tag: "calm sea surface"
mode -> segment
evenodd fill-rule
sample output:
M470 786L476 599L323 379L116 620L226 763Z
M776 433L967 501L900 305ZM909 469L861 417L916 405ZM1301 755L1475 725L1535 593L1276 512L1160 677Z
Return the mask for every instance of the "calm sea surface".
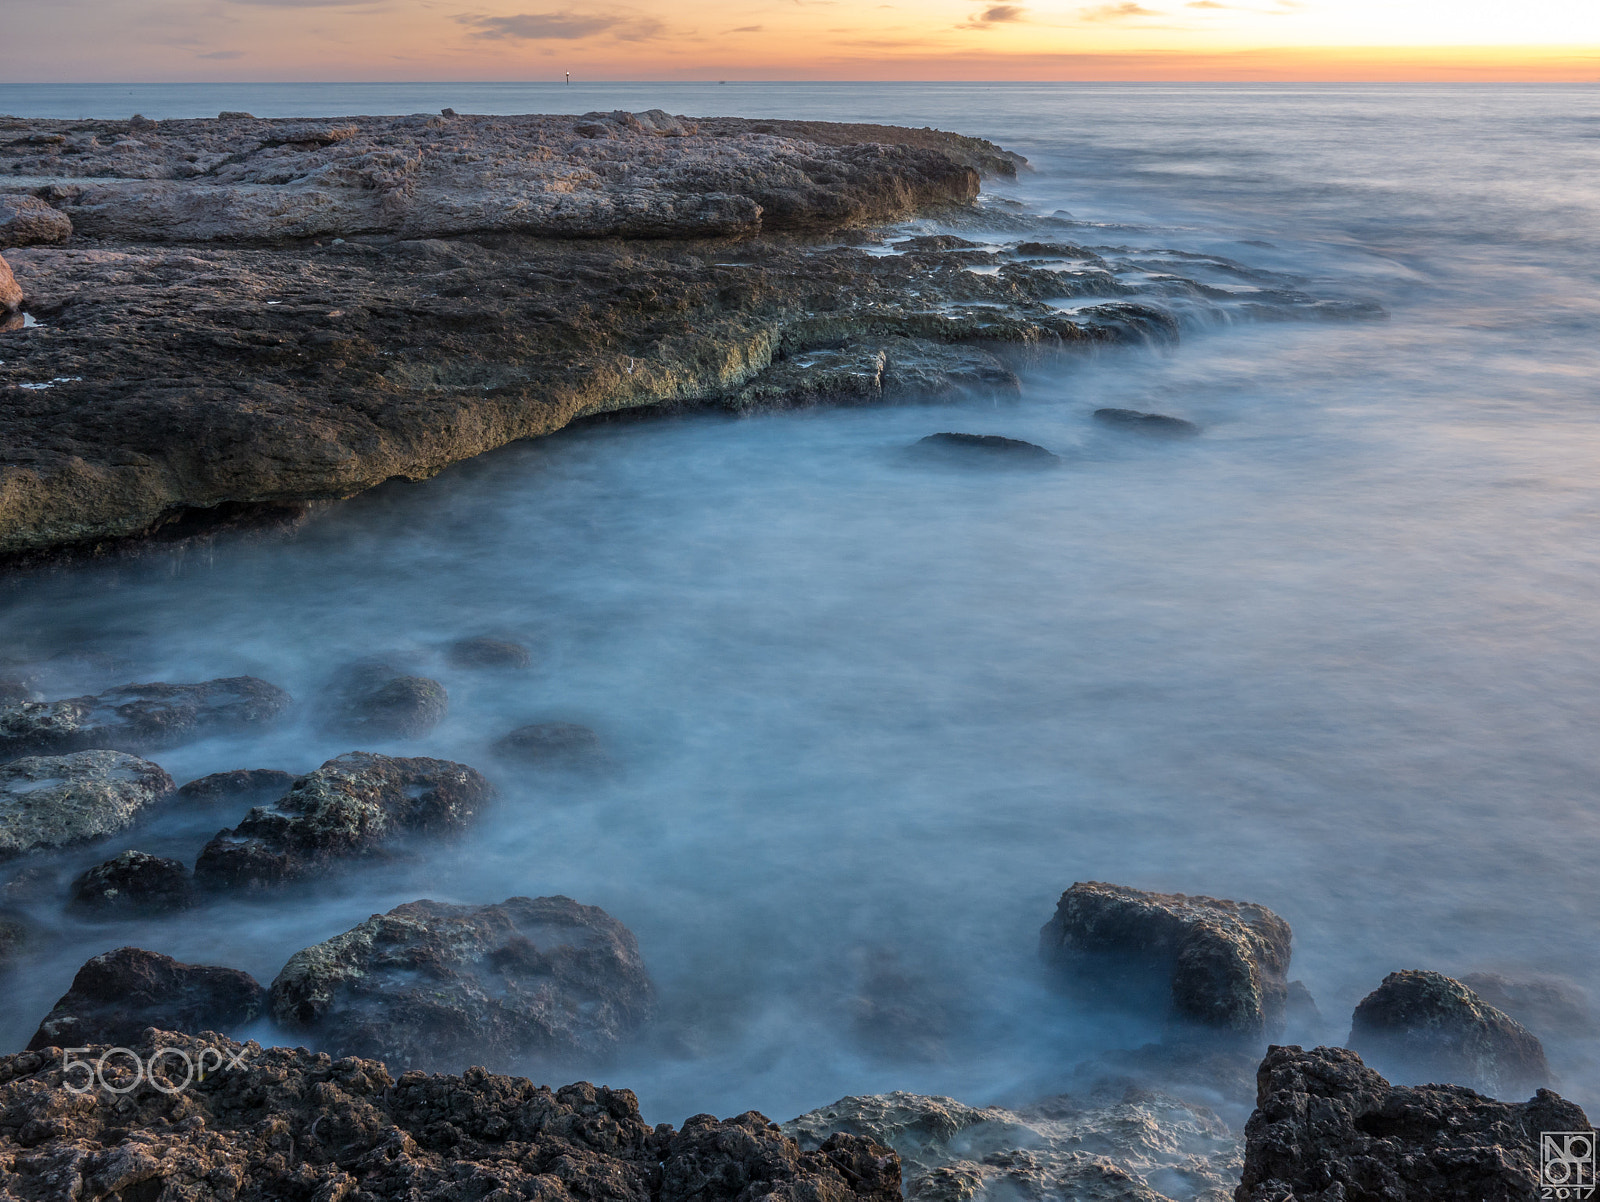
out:
M504 798L474 834L412 866L356 872L280 905L221 905L175 923L86 924L41 911L55 934L0 1014L0 1047L19 1048L86 957L127 942L272 978L290 953L417 896L472 903L559 892L605 908L635 931L664 1000L659 1044L591 1074L637 1089L652 1122L756 1107L779 1119L846 1094L906 1088L986 1103L1053 1091L1086 1056L1151 1037L1141 1015L1116 1024L1074 1013L1038 976L1035 933L1066 886L1087 879L1261 901L1294 925L1296 966L1340 1041L1355 1002L1395 968L1546 974L1600 990L1600 87L1549 86L535 85L0 86L0 112L67 117L257 115L642 109L928 124L992 138L1029 156L1037 171L988 189L1085 222L1073 237L1089 245L1214 253L1303 277L1310 292L1378 299L1393 316L1380 324L1227 324L1190 318L1179 348L1062 359L1030 367L1019 403L923 405L601 425L507 448L420 484L390 485L322 514L292 537L16 580L0 591L0 640L18 656L87 647L126 660L125 678L190 680L250 672L310 697L330 662L502 630L536 646L539 667L510 679L448 672L450 718L422 742L374 748L487 763L486 743L529 720L576 720L601 731L619 765L602 783L501 778ZM1069 461L1056 473L992 476L910 464L899 449L941 429L1003 434L1044 444ZM307 770L350 747L293 725L261 738L202 741L157 758L180 780L237 766ZM1101 405L1176 413L1206 426L1198 441L1153 445L1095 427ZM1585 1038L1547 1039L1567 1093L1600 1104L1600 1064ZM169 820L133 844L191 856L219 823ZM905 1039L861 1021L863 1000L907 1015Z

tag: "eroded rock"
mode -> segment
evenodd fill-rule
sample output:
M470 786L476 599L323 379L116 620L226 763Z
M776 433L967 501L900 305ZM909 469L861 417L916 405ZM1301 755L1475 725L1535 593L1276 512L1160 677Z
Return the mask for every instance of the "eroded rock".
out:
M195 882L209 888L264 887L306 878L340 861L382 854L408 835L443 835L463 829L493 793L490 784L475 770L459 763L427 758L400 758L357 752L333 759L296 781L281 799L252 809L237 827L219 832L203 849L195 865Z
M606 1053L625 1041L651 1016L654 992L631 932L603 911L562 897L513 898L497 905L465 906L418 900L374 917L345 933L294 955L271 986L271 1011L279 1023L302 1031L336 1055L381 1056L390 1063L427 1067L476 1062L507 1063L529 1058L547 1062Z
M430 678L409 675L386 663L364 661L344 667L325 694L326 725L331 731L363 739L398 739L422 737L433 730L449 710L445 687Z
M0 708L0 758L31 754L58 754L85 748L137 751L169 747L205 736L270 725L285 714L293 701L286 692L264 681L246 676L189 684L152 683L123 685L97 695L46 702L19 702Z
M28 1045L30 1050L95 1044L132 1045L150 1027L193 1034L205 1031L226 1032L253 1020L261 1011L266 991L249 974L229 968L185 964L161 954L134 947L124 947L92 958L78 971L68 992L55 1004Z
M1460 1085L1394 1086L1363 1063L1358 1053L1340 1048L1272 1047L1259 1069L1257 1108L1247 1124L1245 1162L1236 1202L1286 1202L1290 1199L1413 1202L1528 1202L1539 1198L1540 1132L1589 1132L1591 1123L1580 1107L1543 1088L1526 1103L1497 1102Z
M1024 441L996 435L944 432L924 437L912 448L923 456L935 456L948 461L1010 467L1047 468L1059 465L1059 457L1040 446Z
M1193 422L1167 415L1120 408L1102 408L1094 411L1093 418L1102 423L1149 436L1171 438L1185 438L1197 436L1202 429Z
M33 245L61 243L70 238L73 231L70 218L35 196L0 194L0 249Z
M1064 971L1073 990L1099 1003L1151 1006L1179 1023L1251 1039L1270 1037L1283 1027L1288 988L1286 975L1291 953L1290 926L1264 906L1206 897L1155 893L1099 882L1076 883L1061 896L1055 916L1041 930L1041 954Z
M1408 970L1389 974L1377 990L1365 997L1354 1010L1348 1045L1391 1076L1417 1081L1452 1081L1498 1097L1524 1097L1534 1089L1551 1083L1551 1073L1540 1041L1508 1015L1490 1005L1462 983L1437 972Z
M193 889L188 868L180 861L156 856L136 850L129 850L80 874L70 885L70 903L73 908L89 913L118 916L169 912L186 908L193 903Z
M589 728L574 723L554 722L527 725L514 730L493 744L492 750L503 758L534 767L573 770L595 769L604 766L607 760L599 735Z
M58 756L29 756L0 765L0 859L35 850L63 847L104 837L129 827L145 808L167 797L174 789L170 776L156 764L120 752L94 750Z
M187 802L209 805L228 803L259 803L277 798L288 791L295 779L293 774L280 770L262 769L246 770L242 769L213 774L187 782L177 790L177 796Z

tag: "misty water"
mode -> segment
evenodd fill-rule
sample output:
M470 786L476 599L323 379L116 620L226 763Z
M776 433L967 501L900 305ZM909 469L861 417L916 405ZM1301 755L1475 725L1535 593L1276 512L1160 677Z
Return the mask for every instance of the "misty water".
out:
M1188 315L1181 345L1028 363L1021 399L618 422L576 428L323 510L299 530L5 581L0 635L15 657L88 650L121 660L113 682L255 674L311 699L333 663L408 650L450 690L450 717L428 738L366 749L460 759L489 773L502 795L469 835L399 866L351 870L274 901L219 903L177 919L94 924L41 908L52 935L0 1015L0 1045L19 1048L87 956L129 943L271 979L291 953L418 896L470 903L561 893L604 908L634 931L662 996L659 1031L634 1054L572 1073L635 1088L651 1122L758 1108L779 1120L843 1095L898 1088L1014 1102L1062 1088L1077 1062L1154 1037L1149 1015L1112 1022L1075 1013L1037 967L1037 931L1069 884L1089 879L1262 902L1294 926L1294 964L1341 1041L1353 1005L1396 968L1556 975L1587 991L1599 988L1600 723L1600 87L644 85L371 87L146 91L134 100L150 116L307 111L665 109L929 124L993 138L1029 156L1037 171L986 190L1077 219L1083 245L1201 251L1300 276L1317 295L1376 298L1391 314L1383 323L1233 323ZM261 735L199 742L155 756L179 781L240 766L307 770L352 747L300 721ZM575 721L601 732L616 768L604 779L534 777L496 765L486 746L515 725ZM1064 456L1052 473L970 472L905 456L907 444L944 429L1026 438ZM175 811L73 862L134 846L187 858L238 813ZM460 672L436 657L440 644L485 632L526 640L537 660L527 673ZM1102 405L1180 414L1205 428L1190 442L1149 442L1090 420ZM1596 1049L1571 1038L1548 1042L1565 1093L1600 1102ZM58 116L115 113L109 91L44 97ZM902 1021L861 1022L874 1003ZM256 1038L304 1042L261 1023Z

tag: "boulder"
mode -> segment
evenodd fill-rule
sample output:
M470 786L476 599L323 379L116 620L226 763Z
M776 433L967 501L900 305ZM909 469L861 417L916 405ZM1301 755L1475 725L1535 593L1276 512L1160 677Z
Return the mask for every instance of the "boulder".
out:
M490 637L476 637L456 641L450 646L448 657L452 666L464 668L499 668L526 669L532 665L532 656L529 647L518 642Z
M22 306L24 295L21 287L17 282L13 273L3 256L0 256L0 316L18 311Z
M606 758L600 738L593 730L577 724L557 722L527 725L514 730L494 743L491 750L503 758L533 767L571 770L592 769L605 765Z
M841 1099L783 1124L782 1130L804 1150L818 1149L841 1135L852 1135L893 1150L900 1158L905 1197L916 1202L968 1202L972 1199L1116 1199L1120 1202L1185 1202L1227 1198L1239 1171L1242 1150L1237 1136L1212 1112L1148 1090L1111 1098L1051 1098L1016 1110L970 1107L950 1098L902 1092Z
M1308 1051L1292 1046L1270 1048L1259 1069L1257 1105L1245 1128L1246 1151L1236 1202L1333 1202L1336 1198L1357 1202L1531 1202L1539 1197L1541 1132L1590 1132L1590 1122L1580 1107L1543 1088L1526 1103L1497 1102L1460 1085L1394 1086L1363 1063L1359 1055L1347 1049L1320 1047Z
M70 904L75 910L106 915L127 915L161 913L183 909L193 904L193 890L188 868L180 861L156 856L136 850L129 850L80 874L70 885Z
M966 433L944 432L924 437L912 448L921 454L937 456L949 461L996 466L1034 468L1047 468L1059 465L1059 457L1036 444L996 435L979 435Z
M1196 423L1171 416L1122 408L1102 408L1094 411L1093 417L1099 422L1142 434L1160 437L1177 438L1194 437L1202 431Z
M376 661L363 661L343 667L324 693L325 725L332 732L362 739L393 739L418 738L430 733L445 716L448 706L446 690L437 681L425 677L406 675L388 664Z
M188 782L177 790L177 797L187 802L206 805L243 803L256 804L275 799L285 794L294 783L295 776L287 771L265 769L245 770L241 769L212 774Z
M898 1202L899 1164L893 1152L853 1136L840 1136L825 1149L803 1152L756 1113L721 1122L697 1115L683 1129L644 1123L632 1092L580 1083L557 1090L474 1068L457 1077L409 1072L396 1081L380 1062L332 1059L309 1051L152 1031L127 1045L145 1064L154 1059L161 1088L137 1089L119 1099L82 1099L66 1087L82 1085L82 1069L70 1070L55 1049L0 1056L0 1196L26 1198L320 1199L324 1202L419 1202L424 1199L536 1199L540 1202L686 1202L690 1188L697 1202ZM184 1085L186 1066L204 1058L213 1071ZM108 1049L95 1045L75 1057L93 1063ZM106 1062L108 1077L130 1061L120 1054Z
M101 838L124 829L147 807L172 793L173 781L158 765L121 752L96 750L57 756L30 756L0 765L0 858L37 850L62 847Z
M281 799L252 809L237 827L219 832L202 850L194 868L197 883L209 888L269 886L305 878L345 859L382 854L407 835L444 835L464 828L493 793L490 784L475 770L459 763L425 758L399 758L357 752L325 762L318 770L297 779Z
M1062 895L1055 915L1041 930L1041 952L1046 960L1065 970L1072 990L1099 1004L1150 1006L1179 1024L1252 1040L1271 1037L1283 1027L1288 991L1286 976L1291 954L1291 932L1287 923L1262 905L1198 896L1153 893L1100 882L1079 882Z
M270 987L272 1015L281 1025L304 1032L334 1055L382 1056L388 1063L416 1067L508 1062L528 1058L546 1063L603 1055L627 1040L653 1013L653 989L631 932L603 911L560 896L534 899L518 897L496 905L464 906L424 900L405 904L293 956Z
M92 958L78 971L68 992L55 1004L28 1045L30 1051L50 1047L72 1048L92 1044L131 1045L149 1027L194 1034L204 1031L224 1032L249 1022L261 1012L265 991L250 975L234 969L186 964L161 954L134 947L123 947Z
M233 677L192 684L147 683L120 686L97 695L45 702L17 702L0 708L0 759L30 754L56 754L87 748L134 751L169 747L203 737L269 725L285 714L292 702L287 692L254 677Z
M1523 1097L1552 1079L1541 1042L1507 1014L1489 1005L1463 983L1431 970L1393 972L1355 1008L1347 1044L1392 1077L1415 1081L1451 1081L1500 1097Z
M73 231L70 218L47 203L33 196L0 193L0 248L61 243L71 237Z

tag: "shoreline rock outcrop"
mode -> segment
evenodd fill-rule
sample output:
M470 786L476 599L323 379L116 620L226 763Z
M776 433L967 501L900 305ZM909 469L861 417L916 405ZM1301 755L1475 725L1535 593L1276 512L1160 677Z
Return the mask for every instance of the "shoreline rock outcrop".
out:
M92 750L57 756L29 756L0 764L0 860L32 851L65 847L98 839L129 827L146 808L169 797L175 787L170 776L157 765L120 751Z

